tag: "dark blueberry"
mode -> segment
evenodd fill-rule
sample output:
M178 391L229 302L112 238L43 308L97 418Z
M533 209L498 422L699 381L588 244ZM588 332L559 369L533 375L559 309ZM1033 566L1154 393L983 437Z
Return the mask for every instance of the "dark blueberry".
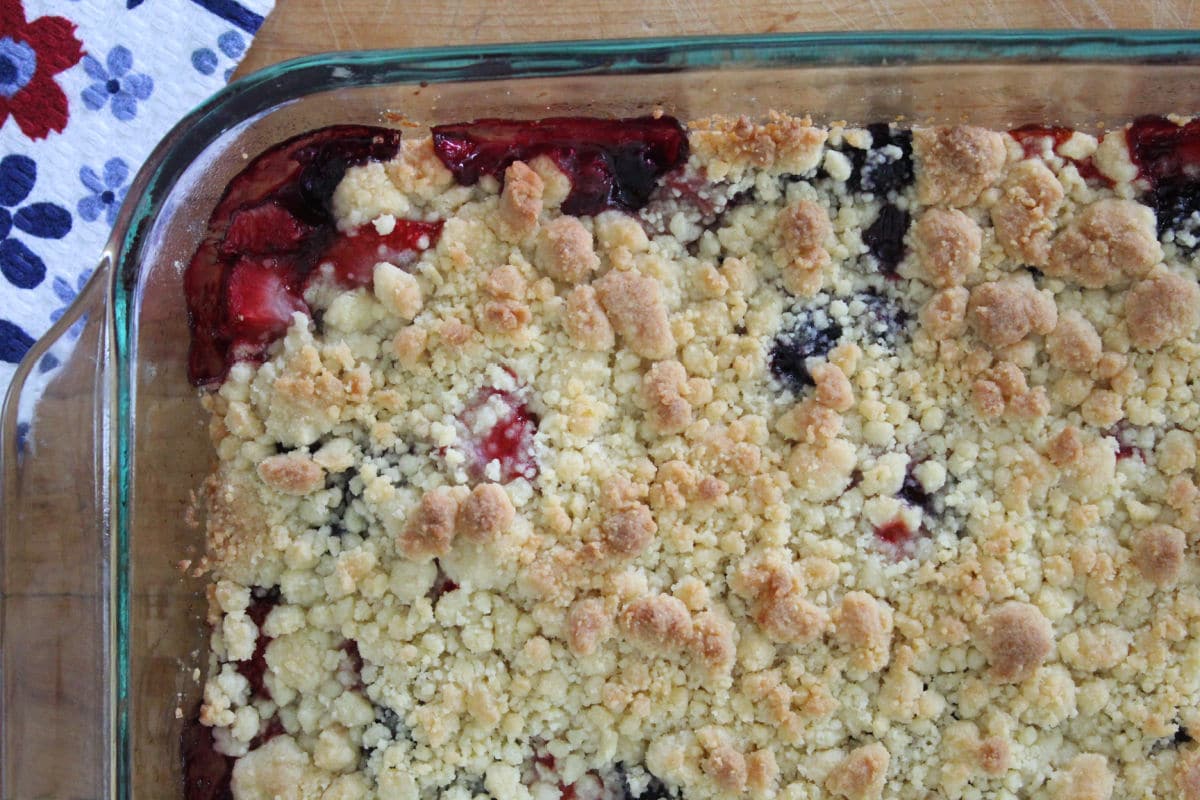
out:
M1155 188L1149 199L1156 212L1158 231L1160 236L1170 231L1178 233L1188 233L1200 239L1200 183L1186 180L1181 180L1163 184ZM1195 249L1197 245L1193 244L1188 249Z
M906 130L893 130L889 125L880 123L867 126L873 140L871 149L865 153L864 162L858 172L861 190L883 196L890 192L902 190L913 182L912 137L911 132Z
M376 721L384 725L392 734L394 738L399 737L404 727L402 720L396 712L387 706L375 706L375 717Z
M882 207L876 219L863 233L862 238L870 253L875 259L881 272L887 275L894 275L897 266L904 256L904 239L910 223L910 214L889 203Z
M914 471L915 464L910 463L902 486L898 495L900 499L910 506L916 507L927 513L932 510L933 498L926 490L917 478Z
M808 370L807 362L809 358L825 356L839 341L843 332L840 325L831 321L820 327L816 324L811 314L803 314L787 329L777 336L768 355L768 364L771 372L787 389L797 394L815 383Z
M649 782L640 794L634 794L628 779L628 770L624 764L618 764L616 769L621 781L620 787L622 800L680 800L680 795L668 787L665 783L655 776L651 775Z
M896 299L872 289L858 295L858 299L865 305L865 311L860 319L865 335L875 343L893 347L907 330L908 314Z
M852 191L860 191L885 196L890 192L902 190L913 182L912 136L910 131L895 129L885 123L876 123L866 127L873 139L870 149L847 148L844 153L852 163L852 171L846 186Z
M1177 723L1177 729L1171 737L1166 737L1155 740L1150 747L1151 753L1158 753L1164 750L1175 749L1181 746L1195 741L1187 729L1187 728Z

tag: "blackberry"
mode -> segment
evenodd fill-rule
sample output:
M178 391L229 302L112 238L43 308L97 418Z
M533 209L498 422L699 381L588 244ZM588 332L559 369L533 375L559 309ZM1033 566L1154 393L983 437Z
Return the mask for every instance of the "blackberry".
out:
M897 266L904 256L904 239L910 224L911 218L908 212L888 203L881 208L876 219L862 234L862 238L872 256L878 264L879 271L889 276L895 276Z
M797 394L815 384L809 372L807 362L809 358L825 356L838 343L843 333L842 327L836 322L828 321L823 325L819 325L811 312L798 317L789 328L778 335L771 347L768 358L770 372L790 391Z

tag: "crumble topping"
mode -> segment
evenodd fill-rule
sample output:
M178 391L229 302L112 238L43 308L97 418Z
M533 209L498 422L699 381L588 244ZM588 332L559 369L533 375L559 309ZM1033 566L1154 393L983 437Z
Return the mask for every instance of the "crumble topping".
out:
M1165 210L1192 211L1138 146L1139 123L1104 134L832 125L774 113L764 121L716 118L687 125L685 160L649 181L584 181L578 170L602 156L536 148L470 173L442 160L438 135L489 145L508 128L459 126L402 141L383 160L352 161L328 203L341 237L253 342L204 401L219 465L206 485L212 649L200 718L231 765L236 800L373 798L1000 798L1039 796L1068 800L1200 795L1200 598L1194 552L1200 529L1197 453L1200 303L1195 250Z

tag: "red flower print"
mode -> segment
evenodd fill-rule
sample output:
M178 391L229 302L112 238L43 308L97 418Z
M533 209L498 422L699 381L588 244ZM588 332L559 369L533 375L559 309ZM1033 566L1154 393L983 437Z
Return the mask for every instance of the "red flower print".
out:
M78 63L83 55L82 43L75 37L75 24L63 17L44 16L27 23L21 0L0 0L0 126L4 125L11 114L23 134L32 139L44 139L51 131L60 132L65 128L68 118L67 96L52 77Z

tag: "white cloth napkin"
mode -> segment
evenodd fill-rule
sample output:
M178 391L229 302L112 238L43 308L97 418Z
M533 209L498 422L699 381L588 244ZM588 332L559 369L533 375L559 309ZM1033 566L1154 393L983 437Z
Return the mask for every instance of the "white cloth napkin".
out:
M0 396L9 384L16 365L32 344L65 310L90 275L132 177L159 139L188 111L227 82L275 0L0 0ZM52 352L36 368L48 374L59 362Z

